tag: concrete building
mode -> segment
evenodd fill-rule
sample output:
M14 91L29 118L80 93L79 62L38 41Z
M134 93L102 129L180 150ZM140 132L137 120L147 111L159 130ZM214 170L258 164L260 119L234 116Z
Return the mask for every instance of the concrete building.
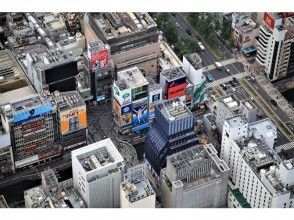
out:
M90 145L72 151L72 159L73 181L74 187L82 197L88 208L120 208L120 184L122 181L125 167L123 158L118 151L112 141L108 138Z
M196 53L191 53L193 54L184 55L183 58L183 69L187 75L188 81L187 79L188 84L186 90L186 103L189 104L190 102L190 107L192 108L204 103L207 99L206 90L206 86L207 82L206 78L203 74L202 64L202 60L198 54ZM188 96L189 87L192 87L192 95Z
M42 23L45 29L48 34L49 38L56 42L62 40L64 40L69 34L66 27L65 23L59 13L54 13L48 12L50 13L44 13L42 17ZM41 17L38 18L41 19Z
M86 105L79 93L75 91L64 92L60 93L56 91L52 94L52 98L56 106L57 111L56 114L56 122L58 125L59 142L61 146L63 151L87 145L87 114Z
M249 123L256 121L256 117L258 110L256 106L252 101L248 100L243 100L239 102L233 95L229 95L224 97L223 97L214 103L213 110L213 114L215 119L215 123L217 127L220 134L222 134L223 126L226 119L238 114L241 114L245 116Z
M229 172L229 168L226 163L217 156L217 152L212 144L202 146L195 146L167 157L167 167L161 170L162 206L166 208L213 208L224 207L226 204L227 190L227 185Z
M8 121L5 116L5 112L9 106L5 106L5 105L0 108L0 116L1 120L0 121L0 174L3 174L10 173L14 172L14 163L13 152L11 144L10 134L9 125Z
M155 208L155 193L145 175L143 165L137 165L139 166L132 167L124 176L124 180L121 184L120 187L120 207L123 208Z
M264 66L267 76L270 81L274 81L287 76L294 76L294 68L292 62L294 55L294 24L293 19L283 17L285 16L281 13L264 13L264 24L260 26L259 37L257 45L258 47L256 60L260 65Z
M0 195L0 208L9 208L5 199L3 195Z
M158 59L160 55L160 44L158 40L159 36L159 32L156 24L148 13L127 12L129 13L87 13L86 16L90 26L94 32L104 43L109 45L114 65L117 70L120 70L136 66L142 71L144 76L147 75L156 76L158 69Z
M34 94L34 90L32 88L28 83L26 79L25 73L13 55L10 50L1 50L0 53L0 105L5 104L13 100L14 99L18 99Z
M24 200L26 208L86 208L85 204L81 198L73 188L73 183L71 178L62 182L58 182L58 178L53 170L49 169L41 173L41 185L24 191Z
M235 196L241 193L251 207L258 208L281 208L292 207L294 197L293 186L294 182L293 173L293 163L292 159L285 160L281 160L277 153L273 149L274 143L277 136L277 130L275 126L269 119L265 119L249 124L244 117L239 116L235 116L226 120L223 131L222 148L221 158L225 160L231 169L230 176L231 184L230 189L239 193L229 193L229 200L233 201L239 198ZM228 204L235 205L234 201Z
M88 52L83 54L84 61L83 66L84 77L85 83L91 90L92 99L99 102L111 99L111 87L113 79L114 73L114 67L112 61L109 56L109 50L108 46L101 41L89 42L87 48Z
M28 53L26 56L25 64L27 71L27 75L31 83L37 92L40 93L44 91L54 92L56 90L60 91L60 92L76 90L76 78L75 78L78 74L77 58L70 52L61 50L55 48L49 50L49 48L46 52L34 53Z
M16 169L42 162L55 156L60 155L61 147L56 143L57 135L55 121L55 117L56 109L49 97L41 95L31 95L33 96L26 97L16 101L12 101L1 110L5 110L5 119L8 123L10 132L11 141Z
M131 129L136 132L137 132L149 127L149 106L148 102L149 90L149 84L138 67L133 67L128 69L117 72L117 80L113 84L113 97L112 101L113 107L114 120L120 129L125 129L123 128Z
M183 102L178 99L170 100L161 101L155 108L155 116L153 125L147 134L145 138L145 161L149 168L156 176L160 176L160 170L166 166L166 157L172 154L188 148L194 145L198 142L194 128L194 116Z

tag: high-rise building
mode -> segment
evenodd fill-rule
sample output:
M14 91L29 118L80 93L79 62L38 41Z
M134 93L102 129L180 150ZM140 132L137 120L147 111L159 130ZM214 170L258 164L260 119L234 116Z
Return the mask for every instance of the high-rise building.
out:
M20 100L10 102L10 104L6 105L5 120L8 121L15 164L16 169L32 165L53 157L59 155L61 150L60 146L56 142L57 136L55 120L56 108L48 97L41 95L31 95L33 96L26 97Z
M56 106L57 111L56 114L56 123L58 126L59 142L61 146L63 151L66 150L84 146L87 144L87 118L86 105L79 93L75 91L64 92L60 93L56 91L52 96Z
M274 143L277 136L277 129L273 123L267 118L253 123L248 123L244 117L240 116L235 116L225 121L223 132L222 147L221 157L226 161L230 168L230 191L228 199L228 204L238 207L233 201L237 200L239 204L246 204L247 201L251 208L281 208L292 207L294 196L293 188L294 184L293 171L293 158L281 159L278 154L273 150Z
M72 153L73 186L82 197L88 208L120 208L120 184L122 181L125 167L123 158L118 151L112 141L109 138L72 151Z
M130 128L136 132L149 127L149 111L148 98L149 84L138 67L133 67L128 69L117 72L117 80L113 84L113 109L114 119L119 128Z
M88 42L88 52L83 54L84 60L83 67L85 82L91 90L91 95L93 96L93 100L100 102L106 100L111 100L111 89L112 81L114 70L113 64L109 57L109 48L105 44L100 41L93 42Z
M143 165L137 165L137 166L130 168L126 174L124 176L124 181L121 183L120 188L120 207L123 208L155 208L155 193L145 175Z
M5 105L0 108L0 157L0 174L10 173L14 172L14 166L13 151L12 149L10 136L9 125L8 121L5 116L6 109L7 111L9 107L9 105Z
M183 102L178 99L172 100L166 100L159 103L155 108L155 112L154 125L150 129L145 138L145 158L147 163L151 169L158 177L160 174L160 170L166 166L166 157L172 154L180 151L190 147L194 145L198 142L194 128L194 116Z
M114 65L117 70L121 70L136 66L141 70L144 76L150 75L155 76L158 70L158 58L160 54L159 32L156 24L148 13L129 12L127 13L117 13L87 13L85 17L94 33L106 44L110 45L110 50Z
M166 208L212 208L225 207L227 195L227 188L229 172L229 168L226 163L217 156L217 152L212 144L204 145L205 146L200 145L192 147L167 157L167 164L166 168L162 169L161 174L162 200L162 206Z
M287 76L294 76L294 65L292 61L294 56L294 22L292 18L286 18L283 13L264 13L264 24L260 26L257 55L256 59L260 65L264 66L265 70L267 76L270 81L274 81Z

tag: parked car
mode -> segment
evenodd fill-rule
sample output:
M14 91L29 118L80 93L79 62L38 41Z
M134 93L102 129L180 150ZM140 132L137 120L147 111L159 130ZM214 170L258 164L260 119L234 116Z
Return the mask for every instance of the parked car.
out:
M186 29L186 33L191 36L192 34L192 32L188 29Z
M214 79L211 74L209 74L206 76L207 80L207 81L212 82L214 81Z

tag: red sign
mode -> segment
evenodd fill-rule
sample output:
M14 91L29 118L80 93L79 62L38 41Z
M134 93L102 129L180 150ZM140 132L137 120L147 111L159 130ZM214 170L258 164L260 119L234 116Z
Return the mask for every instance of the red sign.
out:
M168 100L172 99L176 97L179 97L185 95L186 89L186 83L185 83L169 88L168 91Z
M285 12L283 13L284 17L284 18L293 17L294 17L294 13L292 12Z
M269 13L265 12L264 14L264 18L263 19L266 24L272 29L274 28L275 24L275 20L274 19Z
M107 67L108 63L108 50L106 49L95 52L92 52L91 55L91 59L90 64L91 70L99 69L103 69L103 68Z

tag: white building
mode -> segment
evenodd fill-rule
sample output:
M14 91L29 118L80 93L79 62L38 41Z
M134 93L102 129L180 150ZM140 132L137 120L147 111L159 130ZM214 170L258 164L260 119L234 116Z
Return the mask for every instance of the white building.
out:
M257 45L257 55L256 59L259 64L265 67L265 71L269 80L273 81L290 75L293 76L294 73L293 64L288 60L292 60L294 55L294 45L293 47L294 39L294 33L293 29L294 25L292 19L285 19L282 15L275 13L264 13L264 25L260 25L259 38Z
M268 119L264 119L260 121L249 124L243 116L235 116L225 121L223 133L221 158L223 158L229 166L231 170L230 175L231 182L230 191L239 191L252 208L275 208L292 207L292 203L294 199L294 193L293 188L294 184L293 167L293 160L282 161L273 149L274 142L277 137L277 130L274 124ZM236 202L236 193L229 193L228 200L228 204L237 207Z
M89 208L116 208L120 207L120 185L124 172L124 161L122 157L111 140L108 138L90 145L72 151L72 159L73 181L74 188L77 190Z
M155 193L150 184L144 173L143 165L138 165L138 166L131 168L128 173L124 175L124 181L121 183L120 188L120 207L123 208L155 208L155 204L156 198Z
M227 164L217 156L217 152L211 143L204 146L202 145L196 146L167 157L167 167L161 170L161 189L162 193L161 198L162 206L166 208L212 208L223 207L226 205L227 191L227 186L229 171Z

